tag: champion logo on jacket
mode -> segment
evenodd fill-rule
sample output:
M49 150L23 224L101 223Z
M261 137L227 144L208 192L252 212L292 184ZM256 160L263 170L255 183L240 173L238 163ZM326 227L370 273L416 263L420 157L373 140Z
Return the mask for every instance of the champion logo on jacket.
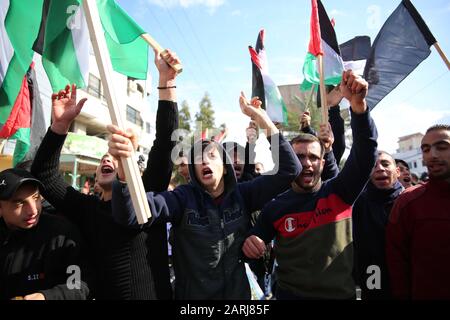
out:
M274 221L273 225L280 235L290 238L298 236L308 230L330 223L336 222L351 217L351 206L343 201L340 197L335 194L330 194L328 197L322 198L318 201L317 206L314 210L310 211L284 214L280 219Z

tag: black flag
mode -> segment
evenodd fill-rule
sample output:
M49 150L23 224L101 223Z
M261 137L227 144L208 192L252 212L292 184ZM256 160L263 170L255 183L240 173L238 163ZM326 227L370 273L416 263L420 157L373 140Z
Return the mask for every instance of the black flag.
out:
M370 55L371 45L369 36L356 36L354 38L339 45L340 50L342 59L344 63L344 68L347 70L351 69L359 75L363 75L364 70L366 62Z
M364 78L369 82L369 90L366 99L370 111L424 60L428 57L431 52L430 48L436 41L423 19L409 0L403 0L387 20L378 34L373 44L370 56L367 61L364 73Z

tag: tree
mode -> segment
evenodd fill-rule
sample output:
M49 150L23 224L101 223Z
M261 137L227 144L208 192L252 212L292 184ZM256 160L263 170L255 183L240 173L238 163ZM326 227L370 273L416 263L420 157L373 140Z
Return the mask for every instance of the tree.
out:
M199 125L201 125L201 129L205 131L206 128L211 129L215 128L215 125L214 110L208 93L206 92L199 105L200 109L199 110L195 115L196 126L196 130L200 130Z
M185 100L182 102L182 106L179 112L179 129L184 129L190 132L191 130L191 116L190 114L188 102Z

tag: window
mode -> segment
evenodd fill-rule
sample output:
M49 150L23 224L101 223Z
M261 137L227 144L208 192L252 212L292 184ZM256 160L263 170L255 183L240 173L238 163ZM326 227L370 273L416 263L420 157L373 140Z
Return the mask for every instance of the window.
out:
M417 163L418 162L414 161L414 168L417 168Z
M151 132L151 127L150 123L146 122L146 133L150 134Z
M127 104L126 118L128 121L137 125L142 128L143 126L143 121L140 115L139 111L138 111L135 109L128 105Z
M101 80L95 76L91 74L89 74L89 76L87 92L93 96L99 98L101 98Z

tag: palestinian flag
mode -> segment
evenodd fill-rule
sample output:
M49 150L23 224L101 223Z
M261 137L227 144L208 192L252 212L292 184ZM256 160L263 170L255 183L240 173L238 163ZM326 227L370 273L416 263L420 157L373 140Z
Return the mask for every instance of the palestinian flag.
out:
M16 133L19 128L23 127L20 123L26 120L26 115L17 110L27 105L27 95L26 80L25 76L29 68L33 58L33 54L32 46L38 32L41 19L42 0L0 0L0 120L2 137L8 137ZM15 115L11 115L13 109ZM27 126L29 130L29 122Z
M306 91L310 90L313 84L319 84L320 80L317 55L322 55L323 59L325 82L326 85L336 85L340 83L342 74L344 67L334 29L332 24L320 0L311 0L312 7L310 27L310 41L306 58L303 67L304 80L300 87L301 91Z
M262 102L262 108L266 110L267 114L274 123L278 123L287 124L287 109L278 88L269 75L268 67L268 63L264 46L264 30L260 30L258 36L255 48L249 46L252 64L252 97L258 96Z
M42 9L42 19L38 36L34 44L33 49L42 56L43 65L51 83L53 91L56 92L63 88L69 83L75 83L79 87L84 87L88 84L89 54L90 39L81 0L45 0ZM132 78L146 79L148 67L148 44L139 36L146 32L113 0L96 0L112 64L114 70Z
M371 110L402 81L424 60L431 54L430 46L437 42L428 27L413 5L409 0L403 0L400 4L383 25L374 42L364 72L364 77L369 84L369 89L366 99L368 107Z
M0 130L0 138L16 139L16 143L13 158L13 167L23 161L32 160L47 130L45 122L43 109L34 68L34 63L33 61L23 80L20 90L10 114L7 120Z
M15 153L18 159L23 157L22 161L33 160L38 149L47 131L47 126L45 118L42 100L36 76L36 72L34 68L30 68L27 74L27 78L30 96L31 108L31 118L30 139L23 143L19 140L16 144ZM20 149L22 153L25 156L20 156ZM25 146L22 149L21 145Z
M7 120L0 130L0 138L7 138L16 139L16 146L22 142L22 148L15 148L13 159L13 164L14 166L22 160L29 147L30 143L31 108L30 94L27 75L25 75L18 95L9 116ZM30 68L33 68L34 64L32 64Z

